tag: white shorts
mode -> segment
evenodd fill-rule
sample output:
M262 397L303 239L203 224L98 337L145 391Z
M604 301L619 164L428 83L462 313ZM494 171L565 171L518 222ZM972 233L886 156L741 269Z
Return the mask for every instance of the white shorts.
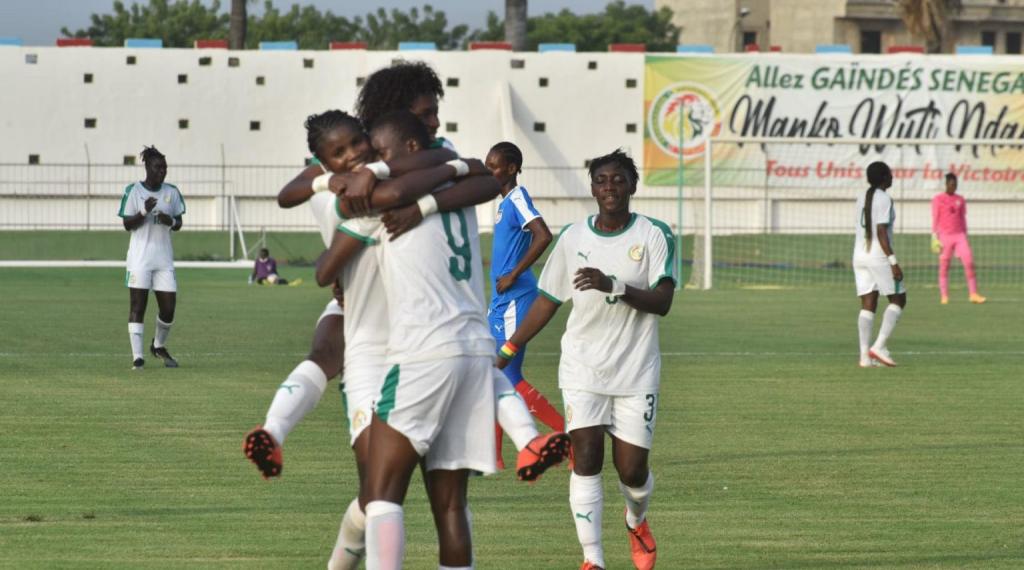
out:
M906 292L905 284L901 281L897 282L893 278L891 268L887 260L863 260L854 259L853 264L857 293L859 297L876 291L882 295L887 296Z
M426 470L449 470L468 469L484 473L496 472L496 456L494 432L495 409L492 356L458 356L445 359L390 366L374 408L377 416L408 439L418 454L425 457Z
M606 431L616 438L633 445L647 449L651 449L656 419L658 394L654 393L625 396L614 396L579 390L563 389L562 392L565 409L566 432L596 426L606 426Z
M138 271L126 270L125 285L130 288L138 289L153 290L163 292L176 292L177 288L174 268L160 270L148 270Z
M387 369L382 359L379 365L375 366L369 365L346 367L341 386L344 405L348 419L350 435L350 445L354 445L355 441L364 430L369 426L375 402L380 392Z
M342 308L336 299L332 299L325 307L325 308L317 320L317 326L325 317L332 316L345 316Z

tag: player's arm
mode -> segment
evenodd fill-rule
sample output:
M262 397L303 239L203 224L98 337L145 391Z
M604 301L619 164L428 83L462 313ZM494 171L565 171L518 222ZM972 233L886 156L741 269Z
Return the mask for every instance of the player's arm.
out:
M318 165L311 165L302 170L297 176L290 181L280 190L277 198L280 208L291 208L302 204L309 200L315 193L313 183L316 178L324 173L323 169Z
M145 200L143 210L131 216L122 217L123 225L126 231L133 231L142 225L151 211L157 206L157 199L154 197L150 197Z
M516 351L525 346L547 325L556 313L560 305L544 295L540 295L535 300L523 320L507 343L511 343ZM499 368L504 368L516 354L510 355L505 348L499 347L499 351L495 359L495 365Z
M876 232L879 245L883 252L889 260L894 280L898 281L902 281L903 277L903 273L898 263L894 263L895 258L892 246L889 240L888 229L889 225L885 223L876 225Z
M489 174L465 177L452 187L432 195L434 205L424 204L422 208L418 202L404 207L388 210L381 219L392 240L415 227L422 221L425 212L429 214L434 210L441 212L448 212L474 206L491 201L500 193L500 186L495 178Z
M580 268L575 274L573 284L576 289L581 291L596 290L617 296L625 303L638 310L663 316L667 315L671 308L674 296L674 282L670 276L666 276L660 279L655 287L648 289L644 289L617 283L597 268Z
M356 216L366 215L372 209L380 209L373 204L372 196L377 188L380 180L400 177L409 173L442 165L459 157L454 152L443 148L429 149L407 155L386 163L381 161L358 168L352 172L343 193L344 209Z
M338 279L339 274L351 259L363 249L364 243L358 239L338 229L332 239L330 247L321 254L316 263L316 279L319 286L324 287L333 285Z
M520 261L509 274L500 276L496 284L497 292L502 293L510 287L520 275L530 270L532 266L540 257L552 241L552 235L543 218L537 217L524 226L531 232L532 238L530 245Z

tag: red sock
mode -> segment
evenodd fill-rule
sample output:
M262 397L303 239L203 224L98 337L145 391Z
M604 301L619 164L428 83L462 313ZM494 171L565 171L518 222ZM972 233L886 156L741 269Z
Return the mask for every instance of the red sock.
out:
M495 426L496 446L496 464L498 470L503 470L505 467L503 460L502 454L503 432L502 428L496 422Z
M565 428L564 419L560 413L554 408L544 396L525 380L521 380L516 386L516 390L523 398L531 413L554 431L562 432Z

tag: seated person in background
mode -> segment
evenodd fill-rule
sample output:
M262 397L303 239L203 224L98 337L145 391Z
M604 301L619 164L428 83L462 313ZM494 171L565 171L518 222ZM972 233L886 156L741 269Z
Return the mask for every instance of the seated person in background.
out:
M276 260L269 256L269 250L266 248L262 248L254 264L253 271L249 279L250 284L254 282L258 284L295 285L301 284L302 280L298 279L291 282L281 277L277 274L277 267Z

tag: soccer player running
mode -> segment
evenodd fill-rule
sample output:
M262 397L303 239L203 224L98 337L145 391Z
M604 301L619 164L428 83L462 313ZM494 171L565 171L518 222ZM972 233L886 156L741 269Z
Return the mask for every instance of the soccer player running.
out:
M858 217L853 257L853 266L857 292L861 300L861 308L858 319L860 354L859 366L872 367L875 360L889 367L897 366L886 345L906 305L906 291L903 272L894 253L892 240L895 211L893 201L886 191L891 187L893 179L890 168L885 162L874 162L867 167L867 177L870 187L865 193L860 194L857 201ZM875 341L870 343L879 294L887 296L889 303Z
M537 297L537 282L531 268L552 241L551 232L533 203L525 187L518 183L518 176L522 169L523 159L521 150L511 142L500 142L491 148L484 162L500 184L502 199L498 206L493 237L491 264L492 297L488 312L490 331L499 346L511 336ZM564 419L541 393L525 380L522 369L526 350L524 345L502 372L526 403L531 413L558 433L564 430ZM501 429L499 425L496 429L499 467L503 466L501 455ZM516 446L522 448L527 442L522 442Z
M948 304L949 268L952 256L956 255L963 265L969 292L969 302L977 304L983 303L988 299L978 293L975 269L972 252L967 236L966 214L967 210L965 197L957 194L958 182L956 175L949 172L945 177L945 191L935 195L932 200L932 251L939 254L939 276L940 304Z
M150 354L163 360L165 367L176 368L178 364L165 347L174 319L177 286L175 276L171 232L181 230L186 209L184 200L177 186L164 183L167 173L167 160L154 146L144 147L141 157L145 165L146 179L130 184L125 188L118 214L122 219L124 229L132 233L127 254L125 283L130 292L130 308L128 329L133 361L132 368L140 371L144 366L144 320L148 299L149 289L153 289L159 308L155 334L150 346Z
M563 229L540 276L540 295L511 338L500 349L495 363L507 367L521 348L546 325L565 301L574 302L562 339L559 377L574 454L574 467L570 479L570 507L585 559L580 569L596 569L605 567L601 535L603 504L602 472L605 432L612 439L613 463L619 476L619 488L625 499L625 522L635 567L642 569L654 568L657 547L645 516L655 480L647 464L655 426L660 380L659 319L671 309L676 279L674 242L669 228L663 222L631 212L629 203L636 190L638 175L634 161L620 149L590 161L591 192L597 203L598 214Z

